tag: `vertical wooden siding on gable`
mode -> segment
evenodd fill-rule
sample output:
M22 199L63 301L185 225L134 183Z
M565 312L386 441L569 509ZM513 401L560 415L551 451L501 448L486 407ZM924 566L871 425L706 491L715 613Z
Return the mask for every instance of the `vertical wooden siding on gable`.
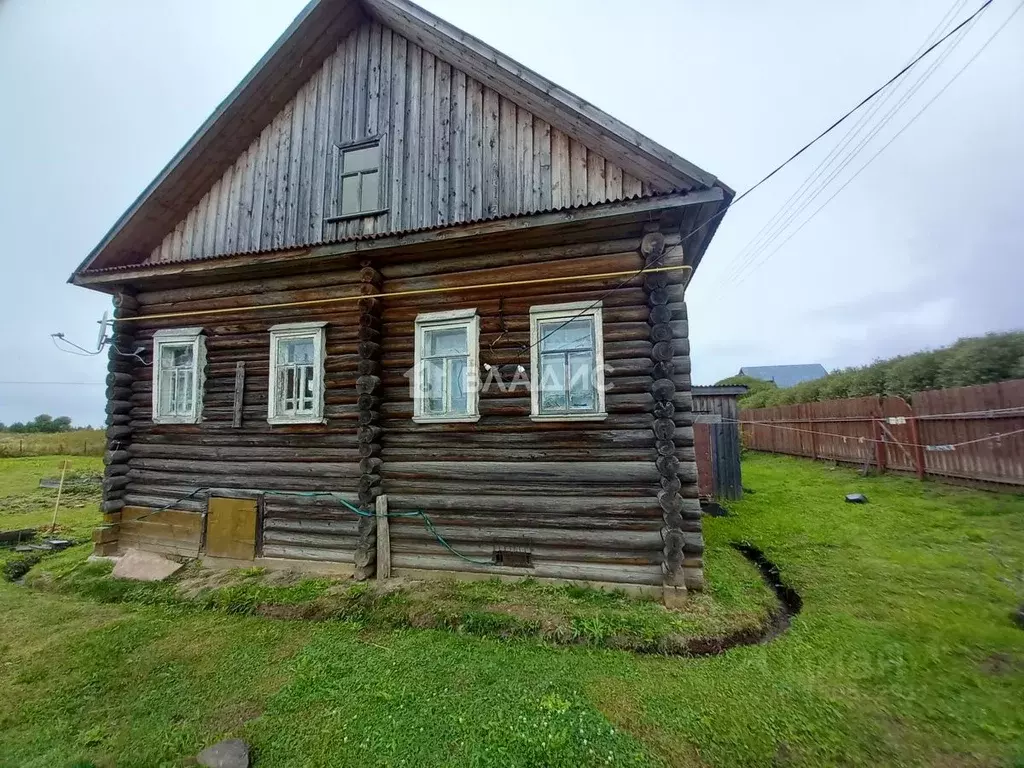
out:
M388 28L371 22L353 31L234 164L149 256L150 263L193 259L231 253L299 246L359 235L434 226L487 217L547 210L633 197L647 192L645 185L582 144ZM337 144L386 134L387 213L339 222L325 222L336 210Z

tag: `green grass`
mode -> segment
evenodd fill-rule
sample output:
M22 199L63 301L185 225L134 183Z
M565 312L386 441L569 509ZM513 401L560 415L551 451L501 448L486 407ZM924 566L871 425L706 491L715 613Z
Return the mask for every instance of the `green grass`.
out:
M141 766L180 765L203 746L221 737L240 736L252 742L261 766L375 765L564 766L628 765L735 766L823 765L1024 766L1024 632L1011 623L1009 613L1024 597L1024 500L897 478L860 478L853 472L782 457L752 456L745 461L745 485L755 491L733 507L734 516L706 521L709 553L724 551L730 541L747 539L763 549L804 597L804 608L788 632L770 644L736 648L721 656L699 659L654 656L590 647L560 647L534 640L485 638L441 629L377 630L353 621L307 622L198 610L174 604L110 603L0 583L0 766ZM843 493L864 491L871 501L862 507L843 503ZM74 569L74 555L44 563Z
M106 439L104 430L83 429L70 432L56 433L0 433L0 457L20 457L57 455L72 456L88 456L101 457L106 447Z
M713 639L762 635L778 611L778 602L752 565L730 547L711 552L706 563L710 587L704 594L693 595L684 608L670 612L655 598L631 596L621 591L600 591L575 585L550 585L530 579L509 583L494 579L483 581L435 580L356 583L253 568L229 571L205 569L194 563L162 583L139 583L110 578L111 564L104 562L86 563L87 550L79 549L50 557L25 579L29 586L104 602L129 602L170 605L268 617L350 621L364 629L440 628L459 633L500 638L534 638L565 645L589 645L649 652L688 654Z
M91 532L102 521L99 509L101 491L99 483L87 481L102 476L102 464L99 458L85 457L44 456L29 458L0 458L0 531L34 529L38 531L36 541L49 536L54 517L54 509L57 499L57 488L39 488L40 478L59 478L67 460L66 485L61 494L54 536L82 542L71 551L85 557L91 549ZM14 552L12 547L0 544L0 569L5 576L17 575L20 569L15 563L34 560L38 555L26 555Z

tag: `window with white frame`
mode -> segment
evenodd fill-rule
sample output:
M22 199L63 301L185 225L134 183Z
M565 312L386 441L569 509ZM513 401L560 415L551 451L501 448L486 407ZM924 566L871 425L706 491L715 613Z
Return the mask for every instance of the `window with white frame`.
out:
M339 168L337 214L332 219L341 219L377 213L385 210L385 190L383 182L384 156L384 147L382 137L337 147Z
M268 422L272 424L321 423L324 419L324 388L325 322L274 325L270 329L270 360L268 414Z
M478 404L478 360L479 318L475 309L419 314L414 325L416 333L413 392L414 396L414 422L439 422L477 421L479 417Z
M152 407L152 418L155 423L197 423L201 420L203 387L205 374L205 342L201 328L160 329L154 333Z
M532 416L534 420L590 420L606 418L605 401L602 311L600 302L582 302L532 307L530 311L531 327L531 396Z

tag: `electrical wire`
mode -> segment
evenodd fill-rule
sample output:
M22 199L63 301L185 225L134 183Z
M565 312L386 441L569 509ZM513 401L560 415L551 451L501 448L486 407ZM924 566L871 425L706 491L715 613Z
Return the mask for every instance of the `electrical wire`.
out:
M762 426L787 431L839 439L845 442L853 440L859 443L866 443L894 445L900 445L906 447L935 448L931 445L880 439L864 436L843 435L832 433L787 426L774 421L756 421L723 419L718 423L724 423L749 426ZM953 450L960 447L1004 438L1024 433L1024 428L1019 428L1011 431L984 436L979 438L950 444L942 444L945 449ZM866 419L864 421L880 421L883 419Z
M764 256L734 283L733 287L740 285L797 234L843 191L935 103L945 92L985 50L1024 6L1022 1L982 45L945 84L939 91L935 93L907 123L871 156L867 161L828 198L809 215L796 229L791 232L773 249Z
M900 78L939 46L970 23L991 4L994 0L985 0L973 13L916 56L892 77L865 97L857 104L750 187L691 231L682 237L683 242L707 226L764 184L817 143ZM642 267L632 275L604 293L595 301L531 344L522 346L517 352L515 361L506 360L502 363L490 363L493 365L522 364L522 355L533 348L570 323L582 317L600 305L607 296L620 289L633 280L659 266L661 261L657 261L653 264Z
M768 246L778 233L784 231L789 220L787 214L797 215L814 199L802 201L806 192L828 171L874 116L898 91L898 86L888 90L872 104L759 231L740 249L724 279L725 282L736 279L763 248ZM942 34L967 0L956 0L910 59L920 54L931 42L937 34ZM965 28L951 46L947 47L918 79L912 88L919 87L935 70L962 39ZM846 155L838 168L818 189L823 187L856 156L864 145L863 141ZM874 133L882 128L905 102L902 98L900 103L875 126Z

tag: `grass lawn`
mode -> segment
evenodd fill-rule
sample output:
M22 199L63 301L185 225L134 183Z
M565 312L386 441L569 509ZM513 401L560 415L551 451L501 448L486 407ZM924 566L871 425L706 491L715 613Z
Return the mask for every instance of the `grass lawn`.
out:
M1024 766L1024 632L1010 622L1010 611L1024 599L1024 499L946 487L905 478L860 478L853 472L795 459L754 455L745 460L745 485L754 491L732 506L733 516L706 520L711 580L715 558L732 541L750 540L779 565L784 579L802 594L804 607L788 632L770 644L735 648L724 655L694 660L588 647L560 647L533 639L496 639L443 629L377 629L365 622L280 620L193 608L175 603L102 603L82 597L2 583L0 594L0 766L180 766L203 746L221 737L239 736L251 741L263 766L352 765L590 766L595 765L839 765ZM871 503L861 506L842 503L845 492L864 491ZM0 499L15 494L0 473Z
M16 457L62 455L90 456L101 457L106 447L105 431L101 429L83 429L68 432L54 433L0 433L0 457Z

